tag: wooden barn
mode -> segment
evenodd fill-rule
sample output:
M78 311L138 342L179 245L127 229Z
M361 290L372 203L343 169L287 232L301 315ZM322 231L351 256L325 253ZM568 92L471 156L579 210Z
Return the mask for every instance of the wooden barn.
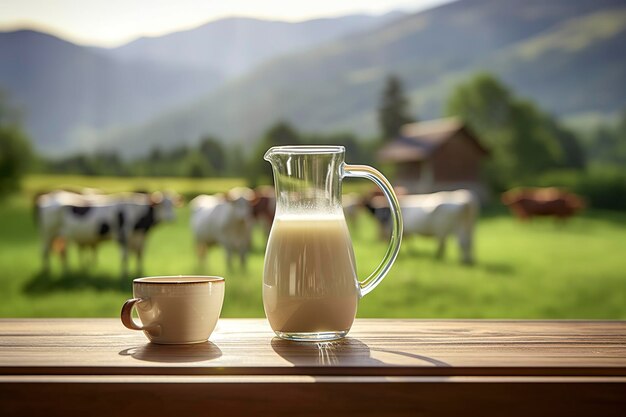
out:
M390 163L396 166L394 185L404 187L411 193L426 193L464 188L474 191L483 201L488 198L488 189L481 177L481 168L483 160L489 153L479 140L459 119L453 118L441 119L403 125L399 136L382 147L378 153L379 162Z

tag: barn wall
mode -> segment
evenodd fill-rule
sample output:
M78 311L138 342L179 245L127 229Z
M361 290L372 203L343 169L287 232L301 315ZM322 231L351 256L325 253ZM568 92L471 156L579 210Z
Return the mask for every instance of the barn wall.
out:
M480 182L480 171L481 161L484 156L464 133L459 132L439 149L433 154L433 161L434 177L436 182Z
M396 174L393 181L394 185L403 187L410 193L427 193L460 189L468 189L474 192L483 203L490 199L489 191L481 177L481 166L484 155L466 136L463 132L459 132L439 149L435 153L431 160L422 162L418 161L397 163ZM431 170L432 174L424 176L426 170Z
M407 181L419 181L421 173L421 161L412 161L408 162L396 163L396 171L395 175L398 180Z

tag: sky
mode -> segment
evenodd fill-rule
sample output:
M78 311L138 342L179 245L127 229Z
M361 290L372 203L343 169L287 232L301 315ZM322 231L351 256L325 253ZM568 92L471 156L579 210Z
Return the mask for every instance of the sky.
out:
M448 0L286 0L0 0L0 31L28 28L47 32L79 44L109 47L121 45L142 36L157 36L172 32L193 28L209 21L232 16L245 16L279 20L297 21L320 17L327 17L355 13L381 14L393 10L418 11L451 1Z

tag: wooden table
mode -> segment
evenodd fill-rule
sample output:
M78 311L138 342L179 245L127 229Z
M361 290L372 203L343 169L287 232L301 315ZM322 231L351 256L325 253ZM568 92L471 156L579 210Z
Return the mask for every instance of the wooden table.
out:
M391 415L516 416L551 415L626 416L626 322L442 320L357 320L347 339L325 344L297 344L276 339L264 319L222 319L208 343L185 346L163 346L148 344L142 333L126 330L116 319L0 319L0 416L37 415L131 416L158 416L238 415L245 416L343 415L374 416Z

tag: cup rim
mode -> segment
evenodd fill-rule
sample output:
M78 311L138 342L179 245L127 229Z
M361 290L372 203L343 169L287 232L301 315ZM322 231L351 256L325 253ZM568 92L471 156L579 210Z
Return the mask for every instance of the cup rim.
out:
M133 284L163 285L192 285L212 283L225 283L225 278L218 276L190 275L174 275L172 276L148 276L134 279Z

